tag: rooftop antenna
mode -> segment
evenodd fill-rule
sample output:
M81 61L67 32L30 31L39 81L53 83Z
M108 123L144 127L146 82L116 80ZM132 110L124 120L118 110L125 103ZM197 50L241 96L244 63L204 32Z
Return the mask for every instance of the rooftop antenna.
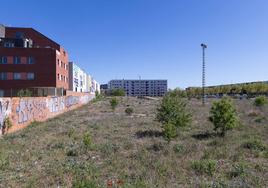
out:
M202 63L202 105L205 106L205 67L206 69L205 64L205 50L207 47L207 45L203 43L201 44L202 50L202 57L203 55L202 60L203 60Z

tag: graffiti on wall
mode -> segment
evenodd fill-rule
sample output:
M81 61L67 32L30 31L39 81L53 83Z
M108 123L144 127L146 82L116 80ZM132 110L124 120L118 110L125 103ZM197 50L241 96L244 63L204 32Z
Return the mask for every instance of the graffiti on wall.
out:
M84 95L82 96L77 96L55 97L45 97L47 98L42 97L38 98L38 97L14 98L0 98L0 135L5 133L6 131L11 132L20 129L34 121L44 121L49 118L53 117L59 114L79 106L80 105L85 104L91 100L95 96ZM7 117L9 117L10 122L13 126L8 130L5 122Z
M0 134L1 136L5 128L4 123L6 117L8 117L8 116L11 112L11 100L9 99L1 99L0 97Z
M21 98L23 99L20 99L19 103L16 109L18 123L21 124L26 122L35 120L43 118L47 117L46 116L46 101L45 103L44 99L27 99Z
M64 97L52 97L49 99L47 99L47 107L48 107L50 112L55 113L63 111L65 108L65 104Z
M74 105L79 104L80 101L78 96L67 96L65 100L65 104L67 108L68 108Z
M80 102L81 104L85 104L89 102L89 101L93 99L94 96L90 95L92 96L88 95L84 95L86 96L81 96L80 98Z

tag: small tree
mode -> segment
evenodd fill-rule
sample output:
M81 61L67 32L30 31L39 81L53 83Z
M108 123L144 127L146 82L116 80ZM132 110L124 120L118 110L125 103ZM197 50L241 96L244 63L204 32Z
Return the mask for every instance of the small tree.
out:
M115 110L115 109L119 102L118 101L114 96L110 101L110 104L113 110Z
M214 130L216 131L220 130L220 134L223 136L225 136L226 131L232 129L238 125L238 118L236 114L236 111L230 99L224 98L219 101L215 101L212 106L210 112L211 116L210 114L209 120L214 124Z
M168 141L169 140L177 136L177 132L179 127L183 127L188 126L191 122L191 114L188 110L187 107L187 100L182 98L180 94L176 92L170 91L163 98L161 103L157 109L156 119L161 123L164 130L164 134Z

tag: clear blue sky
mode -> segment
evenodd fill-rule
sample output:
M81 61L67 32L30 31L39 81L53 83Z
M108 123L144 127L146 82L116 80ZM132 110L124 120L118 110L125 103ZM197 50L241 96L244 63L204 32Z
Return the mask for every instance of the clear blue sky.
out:
M201 86L201 64L202 56L200 43L204 42L208 44L207 55L207 85L242 82L260 80L268 80L268 0L262 0L67 0L23 0L1 0L0 23L10 26L33 27L62 45L68 51L70 60L74 61L91 74L101 83L105 83L111 79L137 79L139 75L145 79L168 79L169 88L195 86Z

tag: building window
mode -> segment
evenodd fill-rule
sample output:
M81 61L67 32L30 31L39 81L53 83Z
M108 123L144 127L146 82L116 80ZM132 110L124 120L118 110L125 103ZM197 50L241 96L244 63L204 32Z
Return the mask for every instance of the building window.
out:
M27 80L34 80L34 73L27 73Z
M21 62L21 61L20 57L16 56L14 56L14 64L20 64Z
M1 64L7 64L7 57L3 56L2 58L1 56L0 63Z
M1 72L0 75L0 80L7 80L7 73L5 72Z
M35 63L34 58L35 57L30 57L32 56L28 57L28 64L34 64Z
M20 80L21 78L21 73L14 73L14 80Z
M57 61L58 66L60 66L60 62L58 58Z
M60 80L60 74L57 74L58 80Z
M61 75L61 80L63 80L63 75Z
M61 60L61 67L63 67L63 62Z

